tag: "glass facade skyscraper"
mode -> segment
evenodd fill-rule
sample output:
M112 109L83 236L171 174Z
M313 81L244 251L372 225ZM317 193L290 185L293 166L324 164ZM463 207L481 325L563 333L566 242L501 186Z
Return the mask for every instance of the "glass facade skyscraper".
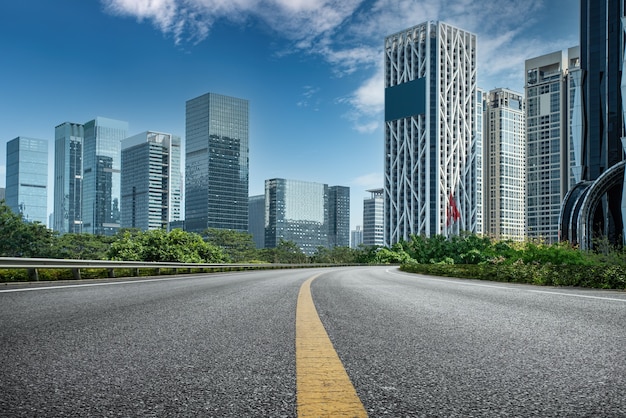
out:
M475 232L477 220L476 181L476 68L476 35L442 22L426 22L385 38L385 135L384 212L385 244L389 245L408 239L410 235L453 235L464 231Z
M84 135L84 128L82 124L66 122L55 127L55 155L54 178L54 196L53 229L61 233L82 233L82 216L81 212L82 196L82 179L83 175L82 156L82 151Z
M581 180L570 189L564 200L559 220L560 239L579 245L581 249L592 249L596 239L602 238L614 245L623 246L626 238L626 183L624 174L626 163L625 157L626 139L626 46L626 3L622 0L580 0L580 74L578 86L569 86L574 102L574 120L581 123L571 125L575 133L580 129L580 159L574 166ZM577 145L577 139L575 134L570 139Z
M328 238L330 247L350 247L350 188L345 186L331 186L328 188L329 198L329 233Z
M249 227L248 231L252 236L256 248L265 248L265 195L249 196Z
M24 220L30 222L37 222L48 225L47 196L48 164L48 141L44 140L24 137L18 137L7 142L6 167L6 182L5 203L17 214L21 214Z
M149 131L124 139L122 143L121 166L121 227L138 228L142 230L157 229L170 229L171 222L180 221L182 196L181 189L181 141L179 137L170 134Z
M83 200L82 204L83 232L101 235L114 235L120 227L120 205L121 141L127 137L128 122L98 117L84 124L83 161Z
M249 106L247 100L210 93L186 101L186 148L185 193L185 218L186 230L199 233L208 228L228 229L240 231L248 231L249 140Z
M292 241L307 255L312 255L318 247L328 247L328 225L329 221L328 186L324 184L296 180L280 179L265 180L265 248L275 248L281 240Z

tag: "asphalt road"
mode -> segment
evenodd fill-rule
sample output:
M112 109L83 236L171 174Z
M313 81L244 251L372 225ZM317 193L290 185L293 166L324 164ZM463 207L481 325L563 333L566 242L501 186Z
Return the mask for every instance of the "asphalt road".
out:
M469 416L626 416L626 292L540 287L426 277L401 273L394 268L362 267L229 273L152 279L39 284L26 291L23 285L0 285L0 417L95 416L297 417L295 315L300 286L314 274L323 273L310 284L316 309L367 413L372 417Z

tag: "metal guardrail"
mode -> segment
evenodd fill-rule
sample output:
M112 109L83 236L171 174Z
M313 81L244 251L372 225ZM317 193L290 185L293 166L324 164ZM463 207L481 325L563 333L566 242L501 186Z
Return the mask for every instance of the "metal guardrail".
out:
M41 258L0 257L0 269L27 269L31 280L38 280L38 269L71 269L73 274L74 279L80 279L80 269L107 269L109 277L115 277L114 269L132 269L136 271L139 269L154 269L158 270L163 269L185 270L198 269L223 269L227 270L258 269L294 268L317 267L328 267L337 265L319 264L283 264L261 263L238 264L224 263L197 263L163 262L125 261L94 260L55 259Z

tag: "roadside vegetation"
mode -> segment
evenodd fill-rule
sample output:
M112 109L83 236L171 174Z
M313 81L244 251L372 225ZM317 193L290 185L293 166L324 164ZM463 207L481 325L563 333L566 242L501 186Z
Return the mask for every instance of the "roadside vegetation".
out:
M257 249L250 234L236 231L209 229L197 234L175 229L169 232L162 230L141 231L134 229L123 229L113 236L102 236L87 234L58 234L40 224L25 222L0 201L0 257L17 257L96 260L181 262L188 263L269 263L292 264L398 264L403 271L420 274L556 286L577 286L612 289L626 289L626 252L622 249L611 248L606 242L598 241L595 246L601 251L583 252L565 243L548 245L538 241L515 242L468 234L446 238L442 236L425 237L412 235L409 240L395 244L390 248L373 246L320 248L311 256L306 256L294 242L282 241L274 248ZM0 281L21 281L30 280L26 270L0 270ZM39 280L73 279L72 272L68 270L41 270ZM81 269L81 277L86 278L106 277L107 272L100 269ZM155 274L147 269L139 274Z

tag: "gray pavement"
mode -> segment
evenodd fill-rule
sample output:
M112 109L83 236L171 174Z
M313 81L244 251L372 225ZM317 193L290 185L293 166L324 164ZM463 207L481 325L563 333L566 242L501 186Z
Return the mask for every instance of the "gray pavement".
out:
M46 289L0 293L0 416L129 416L296 417L295 332L295 307L301 283L319 271L309 269L216 274L151 281L135 281L106 285ZM317 310L370 417L464 416L626 416L626 294L622 292L551 288L408 275L386 267L330 268L311 284Z

